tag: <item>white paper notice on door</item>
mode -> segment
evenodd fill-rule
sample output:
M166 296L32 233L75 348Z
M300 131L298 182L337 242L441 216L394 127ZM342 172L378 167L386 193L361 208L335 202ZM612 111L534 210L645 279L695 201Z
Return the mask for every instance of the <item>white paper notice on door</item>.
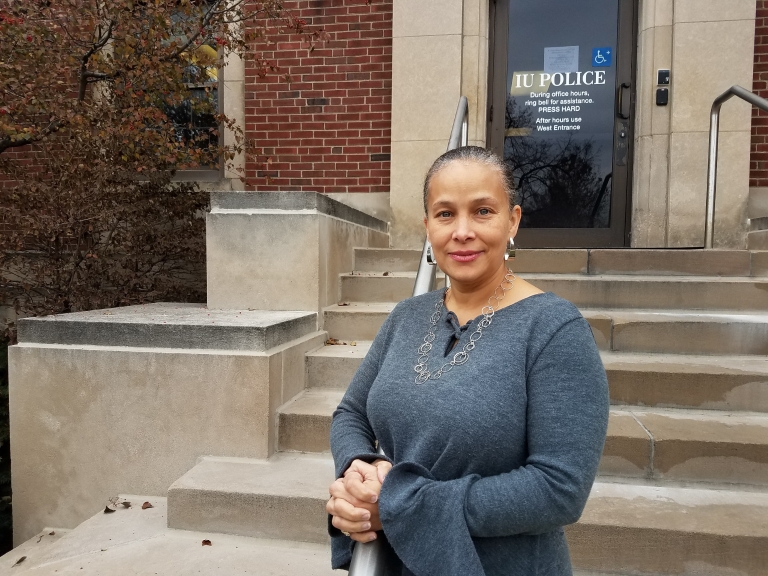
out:
M579 72L579 46L563 46L561 47L544 47L544 72L549 74L560 73Z

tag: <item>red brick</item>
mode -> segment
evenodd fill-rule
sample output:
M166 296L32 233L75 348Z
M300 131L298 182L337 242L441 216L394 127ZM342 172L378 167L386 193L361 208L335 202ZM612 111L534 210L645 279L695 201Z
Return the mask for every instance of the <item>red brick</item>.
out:
M347 0L337 3L302 0L285 2L285 6L314 27L323 27L330 35L330 41L320 45L310 54L298 39L282 39L268 50L254 43L253 52L279 66L282 74L290 74L293 80L289 85L277 77L260 78L256 60L246 61L246 135L270 150L274 174L271 179L260 177L259 167L250 160L246 167L246 188L256 190L317 190L321 192L386 191L389 187L389 161L370 162L370 154L390 154L391 110L391 54L392 0L377 0L371 4L364 0Z

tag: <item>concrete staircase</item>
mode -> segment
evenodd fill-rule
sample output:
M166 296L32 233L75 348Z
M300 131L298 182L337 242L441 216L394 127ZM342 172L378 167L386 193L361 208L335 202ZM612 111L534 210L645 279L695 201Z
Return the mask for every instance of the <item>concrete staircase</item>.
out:
M522 277L577 304L590 323L608 373L612 406L607 440L598 478L581 521L567 528L572 557L579 574L672 575L768 575L768 263L768 252L731 251L597 250L520 251L513 268ZM357 249L353 271L341 275L339 303L323 309L327 344L305 354L302 390L277 409L276 453L267 460L205 457L171 486L167 495L167 526L156 532L174 551L206 537L222 543L230 555L242 548L250 567L237 564L238 572L249 574L329 574L327 519L324 508L333 472L328 443L331 415L380 326L397 301L410 296L419 256L417 250ZM50 549L47 561L34 561L28 574L40 574L58 558ZM107 539L106 514L87 521ZM82 525L50 546L54 549L83 529Z
M768 358L768 282L765 253L741 251L550 250L521 252L514 267L522 277L577 304L592 326L609 377L612 406L607 440L598 480L582 520L567 531L575 566L580 569L623 574L768 574ZM341 302L324 310L324 326L335 343L306 354L306 390L278 409L278 450L320 467L322 461L306 454L327 452L331 415L382 321L397 301L410 296L419 255L415 250L357 250L354 271L341 276Z

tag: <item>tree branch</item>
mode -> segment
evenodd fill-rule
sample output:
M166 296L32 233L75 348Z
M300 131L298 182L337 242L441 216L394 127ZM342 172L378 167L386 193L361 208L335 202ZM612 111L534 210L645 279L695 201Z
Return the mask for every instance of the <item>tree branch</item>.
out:
M197 40L216 14L216 8L226 0L215 0L211 5L201 20L198 30L193 33L181 47L177 49L174 53L169 55L162 59L163 60L175 59L183 53Z
M33 137L31 134L30 136L15 140L8 137L0 138L0 154L8 149L25 146L41 140L49 135L58 131L63 126L63 122L55 120Z
M89 60L93 55L104 47L112 37L112 33L117 21L114 20L110 20L107 30L90 48L81 58L79 90L78 97L78 101L82 102L85 98L87 85L89 84L88 78L90 77L87 68ZM97 74L92 72L90 74Z

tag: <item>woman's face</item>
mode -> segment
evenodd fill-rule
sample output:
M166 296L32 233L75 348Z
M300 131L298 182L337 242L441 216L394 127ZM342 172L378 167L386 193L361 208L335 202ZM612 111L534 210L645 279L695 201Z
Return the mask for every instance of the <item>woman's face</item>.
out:
M516 234L521 214L519 205L510 211L508 197L504 189L501 175L493 168L475 161L453 161L432 177L428 191L425 223L428 238L432 245L434 256L440 268L455 282L473 284L492 279L504 264L504 255L508 240Z

